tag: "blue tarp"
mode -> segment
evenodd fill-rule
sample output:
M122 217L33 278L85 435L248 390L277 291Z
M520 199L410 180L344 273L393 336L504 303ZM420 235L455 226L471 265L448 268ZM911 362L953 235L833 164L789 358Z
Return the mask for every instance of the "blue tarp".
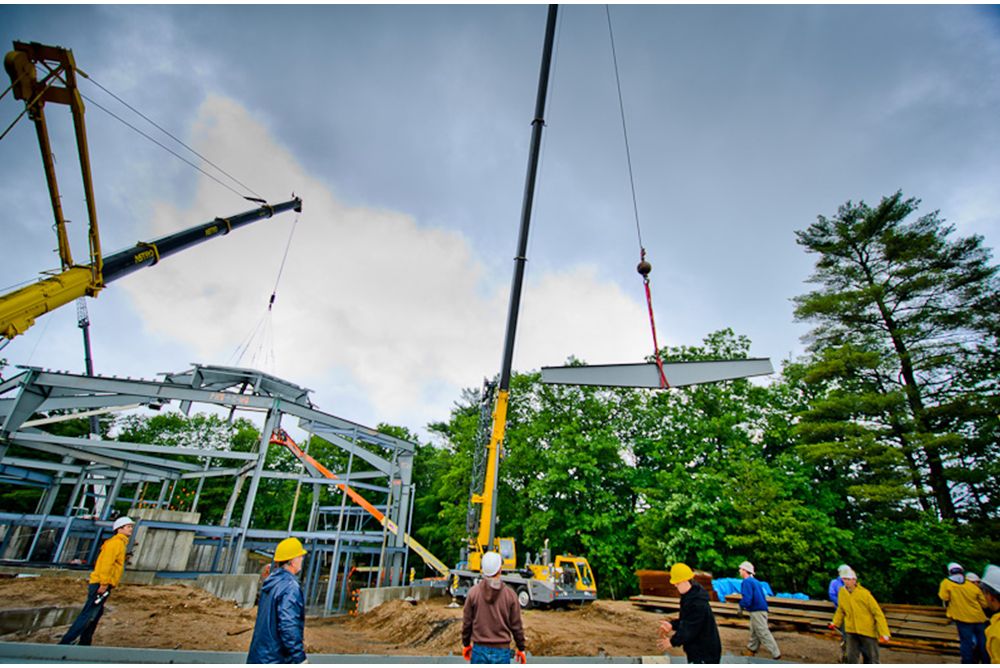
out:
M721 601L725 600L725 597L731 594L740 594L741 590L742 578L718 578L712 580L712 586ZM773 590L767 582L759 582L762 586L765 596L774 596Z
M712 581L713 588L717 594L720 601L724 601L726 596L733 594L740 594L741 590L742 578L719 578ZM802 600L809 600L808 596L802 593L794 593L780 592L775 594L770 586L767 582L760 581L766 597L788 598Z

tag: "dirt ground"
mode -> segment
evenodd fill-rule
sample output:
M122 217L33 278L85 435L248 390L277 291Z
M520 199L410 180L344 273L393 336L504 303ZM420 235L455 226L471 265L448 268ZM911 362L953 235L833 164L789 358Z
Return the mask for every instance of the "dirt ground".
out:
M256 609L244 609L187 585L125 585L114 592L93 641L99 645L195 650L244 651L248 650ZM397 655L444 655L461 653L461 608L448 608L449 599L440 598L414 604L402 601L389 602L364 615L355 617L307 618L305 636L307 653ZM598 601L588 606L569 610L528 610L524 614L528 653L545 656L646 656L660 654L655 645L657 624L664 616L639 609L626 601ZM44 577L0 580L0 609L82 605L86 585L79 579ZM784 631L773 632L786 660L798 663L833 663L838 661L838 643L834 638ZM882 649L882 663L956 663L958 658ZM0 636L5 641L56 643L68 627L62 626ZM719 627L725 653L738 655L746 644L747 630Z

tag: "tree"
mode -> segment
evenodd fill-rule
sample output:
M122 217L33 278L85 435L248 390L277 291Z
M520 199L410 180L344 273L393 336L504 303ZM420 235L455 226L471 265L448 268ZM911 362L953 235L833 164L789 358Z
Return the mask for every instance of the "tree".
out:
M898 192L873 207L848 201L831 219L821 215L808 229L796 232L799 244L818 257L810 282L820 287L795 299L797 319L816 324L808 337L812 357L806 374L808 382L824 384L829 391L803 414L800 434L806 442L805 453L812 458L837 462L851 469L856 479L851 491L862 501L892 502L898 509L914 498L923 510L934 509L944 519L963 515L996 516L997 434L1000 310L997 270L981 237L953 238L954 229L935 212L911 219L920 202Z

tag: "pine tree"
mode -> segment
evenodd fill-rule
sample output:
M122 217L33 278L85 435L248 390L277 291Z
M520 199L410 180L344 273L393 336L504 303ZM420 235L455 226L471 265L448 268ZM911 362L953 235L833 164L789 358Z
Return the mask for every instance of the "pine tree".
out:
M800 432L812 457L846 464L857 484L852 488L861 498L885 501L900 496L904 488L924 506L949 519L960 514L995 515L998 408L1000 360L997 352L1000 304L996 267L980 236L958 238L936 211L913 219L920 202L898 192L873 208L863 202L843 204L833 218L821 216L806 230L797 232L798 243L819 257L810 281L819 287L795 299L797 319L816 324L807 339L811 356L807 377L827 384L828 392L801 417Z

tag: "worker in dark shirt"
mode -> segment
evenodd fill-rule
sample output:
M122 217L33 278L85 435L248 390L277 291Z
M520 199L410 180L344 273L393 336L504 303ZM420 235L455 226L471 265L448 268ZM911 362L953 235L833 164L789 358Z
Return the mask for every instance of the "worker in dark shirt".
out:
M463 657L472 663L510 663L510 644L512 639L517 647L515 655L518 663L526 663L525 641L520 608L516 593L501 581L502 559L498 553L490 551L484 554L481 560L482 580L470 589L464 605L462 633Z
M670 572L670 583L676 586L681 595L680 606L680 613L676 628L669 620L661 622L659 632L661 639L658 643L659 649L664 650L670 647L682 647L689 663L721 663L721 642L716 623L709 602L709 594L701 585L694 581L694 571L683 562L672 565Z

